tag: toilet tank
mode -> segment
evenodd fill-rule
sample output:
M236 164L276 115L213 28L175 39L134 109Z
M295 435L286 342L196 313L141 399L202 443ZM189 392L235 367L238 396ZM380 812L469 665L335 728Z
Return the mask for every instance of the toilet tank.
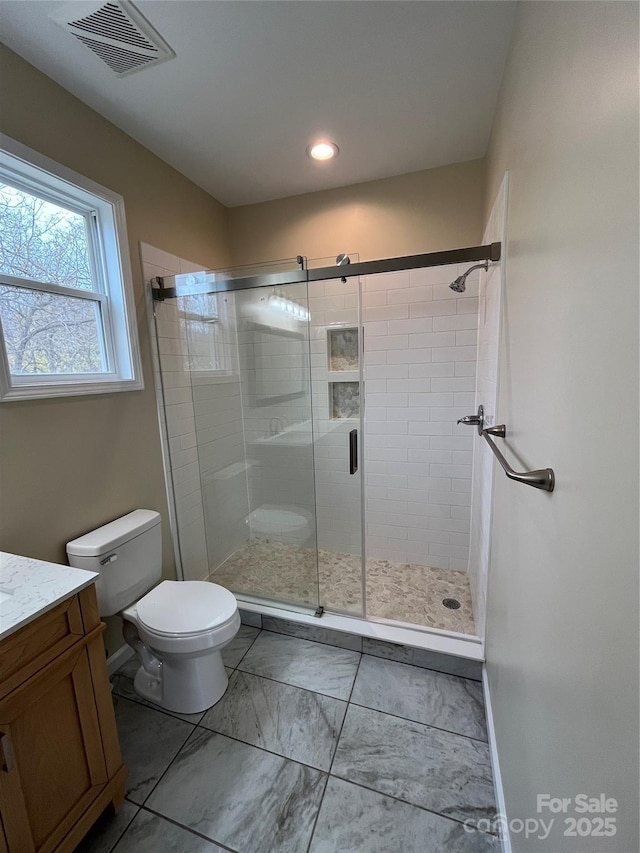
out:
M70 566L97 572L96 590L100 615L110 616L129 606L159 582L161 576L162 554L160 515L154 511L139 509L119 518L68 543L66 549Z

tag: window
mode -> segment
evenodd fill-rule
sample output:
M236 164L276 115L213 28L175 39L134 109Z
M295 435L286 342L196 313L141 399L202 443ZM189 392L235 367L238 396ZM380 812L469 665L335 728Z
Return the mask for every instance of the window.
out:
M13 141L0 136L0 400L24 399L142 389L143 385L134 311L123 198Z

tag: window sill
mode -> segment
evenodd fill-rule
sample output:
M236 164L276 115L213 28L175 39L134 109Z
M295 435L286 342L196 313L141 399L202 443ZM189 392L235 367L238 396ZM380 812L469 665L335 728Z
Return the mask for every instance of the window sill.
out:
M140 378L129 380L113 380L77 383L50 383L52 384L14 386L6 390L0 390L0 402L4 402L90 395L115 393L127 391L138 391L144 389L144 381Z

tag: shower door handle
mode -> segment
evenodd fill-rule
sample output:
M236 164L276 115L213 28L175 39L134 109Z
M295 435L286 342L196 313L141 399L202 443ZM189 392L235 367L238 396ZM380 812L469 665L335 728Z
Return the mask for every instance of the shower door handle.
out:
M354 475L358 469L358 434L357 429L354 429L349 432L349 471L350 475Z

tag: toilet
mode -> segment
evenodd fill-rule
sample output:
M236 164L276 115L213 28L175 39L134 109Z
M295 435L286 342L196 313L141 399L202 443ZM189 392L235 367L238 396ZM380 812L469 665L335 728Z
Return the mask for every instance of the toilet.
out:
M309 540L313 532L313 516L302 508L267 504L263 504L254 510L247 516L246 521L250 528L252 537L258 539L268 539L291 545L303 545Z
M134 678L134 689L139 696L167 710L183 713L198 713L214 705L226 691L228 681L220 650L233 639L241 625L236 599L230 591L219 585L198 581L160 581L162 556L161 521L158 512L138 509L68 543L66 549L70 566L97 572L96 591L100 616L120 615L123 619L123 637L142 663Z

